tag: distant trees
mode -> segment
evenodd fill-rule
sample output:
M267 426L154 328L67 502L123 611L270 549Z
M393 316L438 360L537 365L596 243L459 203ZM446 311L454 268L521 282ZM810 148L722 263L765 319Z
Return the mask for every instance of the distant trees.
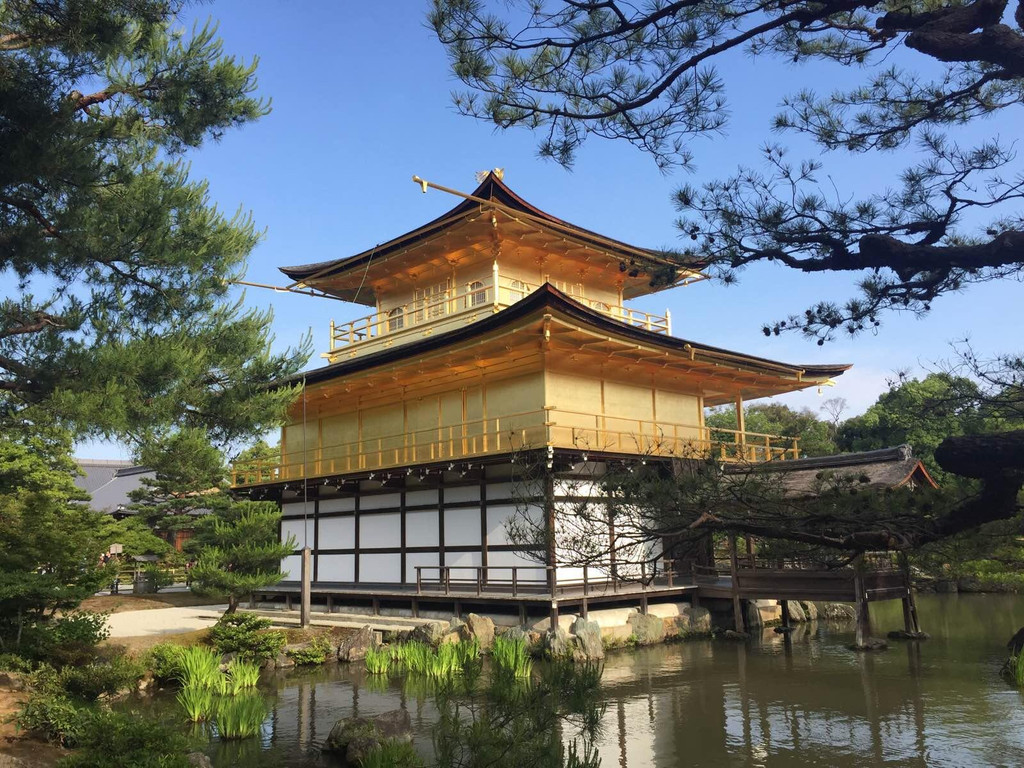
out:
M828 455L838 452L830 423L821 420L809 407L796 410L780 403L765 403L746 406L744 410L745 429L749 432L800 438L799 444L801 455L810 456ZM734 430L738 427L735 408L723 407L709 413L706 418L707 427Z

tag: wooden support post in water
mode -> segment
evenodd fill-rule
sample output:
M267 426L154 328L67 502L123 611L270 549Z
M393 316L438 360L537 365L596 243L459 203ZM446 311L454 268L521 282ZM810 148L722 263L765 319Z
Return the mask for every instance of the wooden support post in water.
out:
M791 626L791 619L788 600L780 600L782 626L788 628Z
M855 646L860 647L865 647L870 639L871 632L868 600L864 585L863 576L864 565L862 556L858 556L854 564L854 579L856 606L857 615L856 619Z
M311 602L311 579L312 575L311 558L311 549L307 547L302 548L301 563L301 595L300 618L300 626L306 629L310 624Z
M907 591L906 597L902 600L903 606L905 629L908 633L912 633L916 634L921 632L914 593L912 583L909 560L905 552L900 552L898 556L899 565L903 573L905 586Z
M729 534L730 560L730 571L731 587L734 616L734 624L736 632L741 632L745 631L745 624L739 595L738 574L737 549L737 538L735 534Z

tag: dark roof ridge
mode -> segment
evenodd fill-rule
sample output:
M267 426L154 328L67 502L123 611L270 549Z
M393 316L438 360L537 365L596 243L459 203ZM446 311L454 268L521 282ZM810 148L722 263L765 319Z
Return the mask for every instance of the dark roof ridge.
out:
M902 444L897 446L874 450L788 460L767 462L756 466L757 471L794 471L812 469L829 469L883 462L898 462L915 460L911 444ZM742 472L749 471L745 466L727 466L726 472Z

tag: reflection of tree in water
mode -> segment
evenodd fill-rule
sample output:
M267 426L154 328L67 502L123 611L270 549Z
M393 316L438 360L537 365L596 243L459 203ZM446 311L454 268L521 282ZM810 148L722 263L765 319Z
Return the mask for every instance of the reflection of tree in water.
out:
M436 700L439 716L433 739L437 767L442 768L520 768L527 766L542 768L598 768L600 761L594 746L606 707L600 699L601 665L558 662L540 666L540 676L529 680L513 680L494 673L485 679L480 666L437 687Z

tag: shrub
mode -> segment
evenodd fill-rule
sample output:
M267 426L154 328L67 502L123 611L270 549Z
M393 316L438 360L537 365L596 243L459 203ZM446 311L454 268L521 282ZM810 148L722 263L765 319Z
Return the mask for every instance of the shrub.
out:
M284 633L270 630L271 620L252 614L225 614L210 631L210 637L215 647L221 654L234 653L246 659L260 662L278 657L285 642Z
M87 712L79 743L81 751L60 761L59 768L188 768L189 762L186 753L189 745L184 736L160 723L128 713L101 711Z
M20 655L9 653L0 653L0 671L26 673L31 672L33 667L32 662L28 659Z
M141 664L128 657L122 656L105 661L97 661L77 666L64 666L58 674L59 686L69 695L89 701L93 701L104 695L113 695L127 688L133 687L143 675L145 671Z
M181 673L180 668L182 647L168 643L164 643L152 647L146 657L146 664L156 679L162 682L177 680Z
M292 657L297 665L302 665L323 664L327 659L333 650L333 645L330 639L323 635L318 635L313 638L306 647L293 649L288 651L288 655Z
M77 745L84 732L89 711L86 707L72 701L66 696L44 693L31 696L16 716L15 722L18 729L32 732L51 742L67 747L72 747Z
M48 661L57 666L81 663L88 660L93 654L96 645L110 635L107 625L107 615L87 612L75 612L49 622L37 624L27 629L22 639L22 647L35 659Z
M169 570L165 569L154 563L150 563L145 566L144 571L145 579L156 593L163 588L169 587L174 584L174 576Z

